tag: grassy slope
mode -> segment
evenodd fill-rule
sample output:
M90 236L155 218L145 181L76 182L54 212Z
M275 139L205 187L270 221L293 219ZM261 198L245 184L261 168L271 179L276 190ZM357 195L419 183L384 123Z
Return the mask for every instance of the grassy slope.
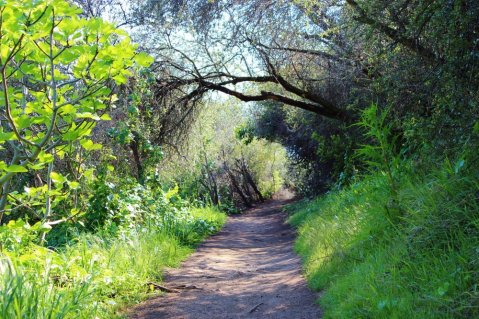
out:
M333 192L317 199L291 205L288 209L292 214L289 222L298 227L299 235L295 248L303 258L306 276L312 288L325 291L320 300L327 318L479 318L479 188L477 171L458 170L446 165L432 174L423 177L413 173L402 177L400 191L400 204L403 210L401 220L394 223L390 222L385 208L389 202L388 187L385 177L380 175L372 175L344 190Z
M58 252L39 247L33 247L32 253L0 260L0 275L3 271L0 293L0 318L72 318L81 319L121 317L119 311L128 305L143 299L154 292L148 289L147 282L160 282L163 268L176 266L192 252L194 246L208 234L219 230L226 220L226 215L212 208L192 210L194 226L187 231L178 228L176 232L147 228L137 229L120 238L106 239L98 235L81 236L76 243ZM18 266L13 266L14 274L5 277L6 270L12 262ZM209 227L207 232L204 228L205 224Z

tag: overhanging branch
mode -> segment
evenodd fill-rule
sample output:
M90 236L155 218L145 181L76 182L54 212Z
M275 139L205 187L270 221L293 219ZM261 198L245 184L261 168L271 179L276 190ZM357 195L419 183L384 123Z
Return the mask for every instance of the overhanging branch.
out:
M276 93L265 91L261 91L260 94L254 95L248 95L208 81L202 81L201 85L211 90L218 91L237 98L242 101L246 102L263 101L269 100L276 101L292 106L296 107L327 117L344 121L351 121L351 116L347 113L338 109L331 110L314 103L310 103L290 98Z
M432 50L421 45L418 39L405 37L400 31L371 18L363 8L354 0L346 0L347 3L354 9L357 14L354 18L359 22L369 25L374 28L382 32L392 40L406 47L424 58L430 62L442 62L442 59L435 54Z

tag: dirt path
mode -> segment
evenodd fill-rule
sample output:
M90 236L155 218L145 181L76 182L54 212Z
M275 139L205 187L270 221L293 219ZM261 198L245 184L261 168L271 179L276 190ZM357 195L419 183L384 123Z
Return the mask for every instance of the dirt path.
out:
M167 271L163 285L167 287L187 287L176 289L178 293L168 293L150 300L136 307L130 314L130 319L176 318L203 319L246 318L305 319L320 318L320 309L315 304L316 295L308 289L300 271L300 262L292 249L294 233L284 222L285 214L280 211L286 200L273 200L242 215L231 217L221 232L207 240L180 268Z

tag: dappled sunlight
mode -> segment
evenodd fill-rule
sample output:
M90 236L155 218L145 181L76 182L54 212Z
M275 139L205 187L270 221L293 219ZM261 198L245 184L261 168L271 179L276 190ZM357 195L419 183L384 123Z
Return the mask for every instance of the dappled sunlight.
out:
M292 251L293 232L284 223L285 214L280 211L285 201L275 200L251 210L240 216L232 216L222 231L201 245L195 253L177 270L169 270L165 278L165 285L169 287L195 286L191 289L179 289L179 293L170 293L149 301L143 305L138 306L131 314L131 318L155 318L160 317L179 318L317 318L320 314L319 309L314 305L315 295L306 288L306 284L301 276L299 259Z

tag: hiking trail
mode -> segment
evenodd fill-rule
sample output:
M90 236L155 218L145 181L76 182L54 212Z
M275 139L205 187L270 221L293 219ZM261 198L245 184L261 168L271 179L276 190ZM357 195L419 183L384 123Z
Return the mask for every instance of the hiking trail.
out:
M167 270L160 288L166 287L171 290L160 296L152 298L129 311L129 318L136 319L171 318L178 319L226 319L240 318L311 319L321 317L321 312L315 302L318 295L308 289L305 281L301 275L301 265L299 257L293 252L294 232L285 222L286 213L282 212L282 207L291 200L284 196L251 209L240 215L230 217L222 230L202 243L194 253L184 262L180 268Z

